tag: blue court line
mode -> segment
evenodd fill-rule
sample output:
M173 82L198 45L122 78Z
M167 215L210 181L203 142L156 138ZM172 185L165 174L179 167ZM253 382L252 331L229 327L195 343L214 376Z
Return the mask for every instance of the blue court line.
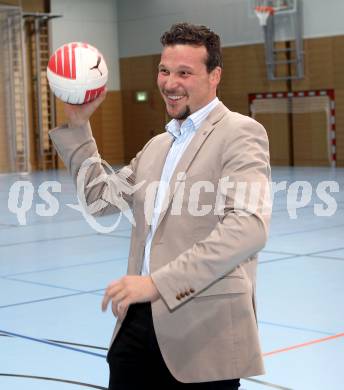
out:
M46 222L44 221L37 220L30 223L26 225L13 224L9 224L4 222L2 223L16 228L21 228L21 229L25 228L40 225L38 226L45 225L53 225L68 222L80 222L82 221L86 223L85 219L81 214L79 218L75 217L61 219L57 219L53 221L50 220ZM128 228L119 228L118 231L123 231L127 229ZM49 218L51 219L55 217L40 217L41 219L45 218ZM72 199L73 202L76 199Z
M40 239L28 241L19 242L15 242L4 244L0 244L0 247L7 247L23 245L39 243L40 243L63 240L68 240L87 237L94 236L97 234L95 233L84 233L86 234L82 234L73 236L69 236L55 237L44 239Z
M8 247L22 245L32 244L37 243L41 243L53 241L66 240L88 237L93 236L112 237L125 238L130 238L130 236L113 235L101 234L94 232L95 233L90 233L80 234L73 236L52 237L52 238L41 239L26 241L18 242L4 243L0 244L0 247Z
M64 290L74 292L83 292L82 290L76 289L60 286L55 285L51 284L33 281L23 279L8 277L2 277L2 279L18 282L30 284L38 285L40 286L52 288Z
M0 227L4 229L9 229L17 227L17 225L13 224L4 223L0 222Z
M100 235L96 232L92 233L79 234L74 236L69 236L55 237L44 239L39 239L35 240L18 242L7 243L0 244L0 247L9 247L14 246L31 244L48 242L52 241L67 240L94 236L95 237L99 235L99 236L109 237L128 238L130 237L125 236L120 236L110 235L112 236L106 235Z
M344 261L344 258L332 257L328 256L316 255L311 255L310 257L321 259L333 260L338 261Z
M54 271L58 270L74 268L90 265L100 264L104 263L121 261L126 260L129 258L127 257L121 257L117 258L92 262L74 264L69 266L54 267L50 268L42 269L34 271L29 271L18 273L1 275L1 277L5 277L4 278L16 276L32 274L41 273L48 271Z
M285 257L276 259L272 259L263 261L263 260L258 262L258 265L269 263L282 261L287 260L288 260L304 256L306 255L295 255L293 256Z
M309 253L308 256L316 255L320 254L324 254L325 253L337 251L344 250L344 247L340 247L340 248L329 249L324 251L320 251Z
M132 229L131 228L131 227L127 228L119 229L117 230L116 228L116 234L115 232L111 233L96 233L103 236L109 236L111 237L116 236L117 233L126 233L126 232L131 234Z
M124 237L131 237L131 229L126 229L128 230L119 230L115 233L103 233L105 234L97 233L100 235L110 237L115 237L119 234L117 233L128 233L128 235Z
M333 249L322 251L314 252L302 254L298 254L290 255L289 257L285 257L278 259L274 259L263 261L259 261L258 264L260 264L282 260L291 259L291 258L306 257L325 258L327 259L343 261L344 259L344 258L340 258L329 256L323 255L323 254L344 250L344 248L335 248L337 249ZM282 255L283 253L268 251L262 251L262 252L274 254L280 254Z
M337 334L332 332L323 331L307 328L293 326L289 325L274 323L266 321L258 321L259 324L272 326L277 327L290 329L303 331L321 334L331 336Z
M299 234L306 233L310 233L319 231L324 230L328 230L337 228L342 227L344 226L344 224L338 224L340 225L335 225L331 226L318 228L303 230L296 231L284 233L271 234L271 237L281 237L286 236Z
M106 355L99 354L97 353L84 350L77 348L59 344L49 341L42 339L32 337L3 330L0 330L1 333L11 336L17 337L23 339L32 341L56 347L69 350L86 354L99 357L106 358Z
M71 297L81 295L91 294L96 292L103 291L103 289L96 289L98 290L93 290L76 293L72 294L68 294L57 296L28 301L20 302L12 304L4 305L0 306L0 309L8 308L18 306L35 303L38 303L53 300Z
M272 214L274 214L276 212L280 212L287 211L287 206L286 204L284 205L279 205L278 208L275 209L274 207L272 210ZM307 209L313 208L315 206L313 205L310 205L302 207L302 210ZM284 207L282 208L279 207Z
M281 390L293 390L295 389L288 388L283 386L277 385L264 381L252 378L242 378L242 380L256 383L265 387L265 386L270 387ZM240 388L241 390L241 385ZM245 390L244 388L243 390Z
M292 256L296 256L299 255L295 253L285 252L270 251L270 250L263 249L260 253L265 253L276 254L281 255Z
M115 234L111 235L113 234L109 235L106 235L106 237L113 238L120 238L131 239L131 235L126 236L122 235Z
M91 388L105 390L107 390L107 388L101 386L75 381L65 379L49 377L45 377L41 376L33 375L18 374L6 373L0 372L0 377L6 377L20 379L29 379L54 382L69 384L81 386Z
M108 348L97 346L85 344L77 343L68 341L51 339L44 339L47 341L59 344L65 345L69 345L77 347L82 347L88 349L96 349L104 351L108 350ZM0 337L6 337L11 338L14 336L11 336L3 334L0 331Z
M97 291L99 292L95 292L89 294L91 295L94 295L103 297L104 296L105 288L103 289Z
M12 227L19 228L23 229L23 228L35 226L40 225L45 225L61 223L70 222L84 221L84 219L82 216L78 218L67 218L59 220L53 221L55 222L50 221L46 222L42 222L37 220L31 222L26 225L20 225L19 223L15 224L11 224ZM52 217L39 217L42 218L54 218Z
M258 265L268 263L282 261L296 258L305 257L315 258L319 259L324 258L324 259L340 261L344 261L344 258L339 258L326 256L311 254L298 254L300 255L295 255L293 256L276 259L273 259L264 261L260 261L259 260Z
M287 205L279 205L272 209L272 215L273 217L275 213L279 213L286 212L289 218L289 214L287 212ZM307 210L313 208L314 208L314 204L311 205L302 207L300 210ZM336 211L336 213L337 213L343 209L339 207L338 207ZM338 201L337 199L337 204L341 204L344 202L342 201Z
M21 282L29 284L37 285L45 287L53 288L80 293L84 293L85 291L83 290L75 289L67 287L60 286L51 284L34 281L16 278L8 277L3 277L1 278L7 280L12 281ZM102 296L104 294L98 294L96 293L100 291L104 292L106 287L103 287L105 288L95 290L91 290L94 292L85 292L94 295L98 295Z

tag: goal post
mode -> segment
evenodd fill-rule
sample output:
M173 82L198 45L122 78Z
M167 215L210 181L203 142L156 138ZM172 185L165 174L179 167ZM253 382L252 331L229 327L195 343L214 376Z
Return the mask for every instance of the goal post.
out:
M272 163L283 164L283 160L287 164L287 154L286 150L289 138L286 122L290 121L293 130L292 141L290 146L293 150L295 165L325 165L336 166L336 147L335 94L333 89L318 90L287 92L275 92L253 93L249 94L249 103L250 113L252 117L263 123L267 129L270 138ZM286 159L279 158L284 155ZM281 129L285 127L284 131Z

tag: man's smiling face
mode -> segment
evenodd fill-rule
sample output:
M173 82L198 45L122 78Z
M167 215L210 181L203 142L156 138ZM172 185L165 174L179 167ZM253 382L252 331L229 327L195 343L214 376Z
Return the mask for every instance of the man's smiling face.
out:
M207 55L207 49L203 46L194 46L186 44L175 44L177 45L165 46L162 52L157 82L160 92L166 104L166 110L170 117L181 121L187 118L191 114L203 107L215 98L217 86L220 80L221 72L221 68L217 67L208 73L206 65Z

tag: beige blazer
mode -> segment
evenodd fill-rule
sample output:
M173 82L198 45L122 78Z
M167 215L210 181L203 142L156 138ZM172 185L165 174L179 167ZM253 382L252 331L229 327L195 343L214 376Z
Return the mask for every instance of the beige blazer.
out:
M216 215L214 211L202 216L197 216L190 212L188 200L191 186L200 180L210 181L217 189L220 178L228 177L230 182L259 183L264 188L268 187L270 175L268 139L264 128L251 118L230 111L220 102L197 131L178 164L170 182L171 190L166 209L160 216L157 229L152 242L150 258L151 275L162 297L152 304L153 320L157 339L164 359L170 371L177 380L188 383L248 377L264 373L263 363L257 328L255 303L257 252L263 248L267 240L270 215L269 208L264 210L249 210L248 202L239 202L241 206L235 205L235 190L230 188L225 191L225 206L223 215ZM136 224L132 231L131 242L128 264L128 274L140 274L143 261L145 243L149 228L144 213L145 194L149 184L160 179L163 166L172 142L172 136L166 132L153 137L128 165L132 172L128 180L132 184L144 182L140 189L124 198L131 205ZM60 156L75 179L83 161L90 156L97 156L97 148L89 126L82 128L71 129L64 127L52 130L50 136ZM110 183L103 182L86 190L86 201L91 203L100 198L108 199L109 193L116 197L116 189L109 190ZM197 209L207 205L215 206L217 193L200 190ZM89 168L86 175L87 183L106 171L100 164L95 163ZM171 213L173 202L184 186L181 215ZM101 213L118 211L113 205L109 204ZM122 322L117 321L112 340L116 337ZM258 198L260 205L267 194L262 190ZM186 177L177 176L178 172L186 172Z

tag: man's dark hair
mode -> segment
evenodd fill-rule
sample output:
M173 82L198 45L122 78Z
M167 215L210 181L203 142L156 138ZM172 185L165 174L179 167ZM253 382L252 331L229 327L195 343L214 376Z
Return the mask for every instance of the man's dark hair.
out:
M207 27L202 25L195 25L186 23L173 24L170 30L165 32L161 37L160 41L163 46L170 46L178 44L186 44L194 46L205 46L208 56L205 64L209 73L218 66L222 68L223 66L220 38L217 34L212 31Z

